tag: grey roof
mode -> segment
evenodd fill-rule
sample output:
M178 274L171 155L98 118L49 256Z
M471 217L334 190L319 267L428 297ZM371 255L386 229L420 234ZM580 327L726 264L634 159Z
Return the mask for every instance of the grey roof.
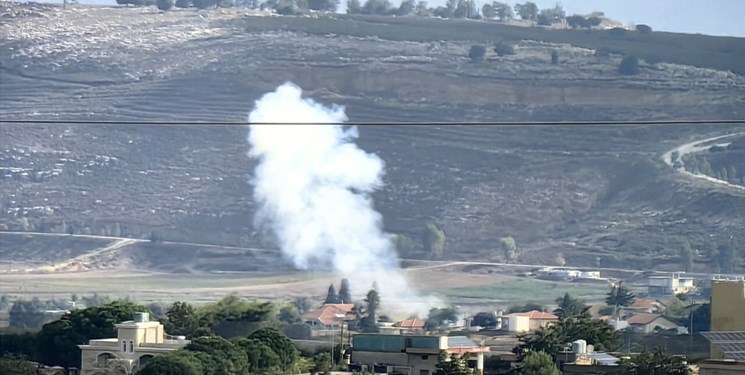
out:
M454 349L457 348L476 348L480 345L475 344L472 340L465 336L449 336L448 339L448 348Z
M737 360L745 360L745 331L721 331L719 332L700 332L704 337L719 348L723 354L725 358Z
M586 356L590 358L597 363L601 365L610 366L614 366L618 365L619 358L613 356L607 353L601 352L595 352L593 353L587 353Z

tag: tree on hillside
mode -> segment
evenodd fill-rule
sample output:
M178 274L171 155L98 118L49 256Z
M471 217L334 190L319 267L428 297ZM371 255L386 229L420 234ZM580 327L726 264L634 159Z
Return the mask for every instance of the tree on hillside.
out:
M422 0L418 1L415 10L415 16L420 17L432 17L433 15L433 11L428 6L427 2ZM407 238L405 237L398 237L401 238ZM400 252L400 247L399 250Z
M566 16L565 12L561 6L557 4L554 8L548 8L541 10L538 16L538 25L549 25L561 22Z
M301 315L307 313L310 309L311 308L311 304L307 297L298 297L294 299L293 299L292 303L293 305Z
M312 10L332 12L335 12L339 4L339 0L307 0L307 8Z
M173 8L174 4L174 0L156 0L156 5L159 10L163 11L167 11ZM151 242L158 242L157 235L154 234L156 233L151 233Z
M197 311L199 318L200 334L203 335L216 334L227 338L238 336L245 335L259 328L275 316L274 305L268 302L252 302L246 301L234 295L230 295L213 304L210 304L200 307Z
M338 299L339 303L349 304L353 302L351 294L350 284L349 279L345 278L341 280L340 288L338 295Z
M505 21L514 17L514 12L513 14L512 8L509 4L495 1L491 4L496 13L496 17L501 21Z
M484 19L493 19L497 17L496 11L494 8L492 4L486 3L482 6L482 15Z
M454 354L448 355L446 351L441 351L438 357L438 361L435 366L435 375L471 375L475 374L475 370L468 367L467 359L466 355L460 356Z
M471 62L478 63L482 62L484 56L486 51L486 47L479 45L474 45L470 48L469 53L469 57L471 60Z
M381 15L389 15L391 8L391 3L387 0L367 0L362 8L361 12L362 14Z
M333 304L337 303L339 299L334 285L332 282L329 287L327 293L324 303L325 304Z
M362 6L360 0L347 0L347 11L346 9L347 14L361 14L362 12Z
M529 352L523 359L521 363L520 370L520 375L559 375L561 374L550 355L542 351L538 351L534 352Z
M514 6L515 13L519 15L523 20L530 20L534 21L538 19L539 10L538 6L532 2L528 2L521 4L519 3Z
M652 33L653 29L649 26L644 24L638 24L640 25L636 25L635 29L642 34L647 34Z
M499 244L500 248L504 254L505 259L509 260L513 260L517 258L517 252L515 240L510 236L499 239Z
M565 318L581 316L587 312L589 308L582 300L574 298L567 292L564 296L560 297L555 300L558 306L558 307L554 312L557 316Z
M574 15L566 17L566 21L568 26L574 29L581 28L588 28L591 26L589 21L586 17L579 15Z
M446 237L444 231L434 223L428 222L425 227L422 236L422 242L424 251L431 255L429 256L434 259L441 257L444 252L446 244Z
M554 50L553 50L551 54L551 63L554 65L558 65L559 63L559 56L558 51Z
M282 306L278 312L277 319L281 322L289 324L293 324L300 323L302 319L301 315L293 305Z
M635 75L639 73L639 66L638 68L639 63L638 58L634 57L636 56L626 55L622 60L619 66L618 70L620 74L625 75Z
M416 6L416 0L402 0L400 5L398 9L395 11L395 15L398 16L410 16L414 14Z

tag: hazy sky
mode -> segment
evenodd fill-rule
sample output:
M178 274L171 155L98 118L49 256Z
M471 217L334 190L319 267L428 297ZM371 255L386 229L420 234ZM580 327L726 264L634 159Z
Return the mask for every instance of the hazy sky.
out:
M656 30L691 33L745 37L745 0L560 0L532 0L541 8L552 7L557 3L561 4L569 15L576 13L585 14L595 11L603 11L609 18L629 24L647 24ZM115 4L115 0L79 0L83 3ZM430 6L443 5L447 0L428 0ZM512 5L526 0L501 0ZM475 0L480 8L488 0ZM345 9L346 0L340 0L341 8ZM389 0L394 4L398 4L401 0ZM61 0L49 0L49 2L61 3Z

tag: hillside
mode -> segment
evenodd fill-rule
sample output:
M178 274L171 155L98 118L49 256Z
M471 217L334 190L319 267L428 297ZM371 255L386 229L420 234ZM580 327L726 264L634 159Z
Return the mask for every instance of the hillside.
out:
M260 95L289 80L299 84L310 98L346 106L351 121L709 119L745 119L745 77L741 76L743 39L659 33L616 40L600 31L548 30L500 25L490 22L342 16L314 18L261 16L238 10L156 12L155 8L12 6L16 15L0 26L0 118L7 119L178 120L242 120ZM411 239L401 250L404 258L428 258L418 247L422 229L430 220L443 228L447 236L446 259L502 260L495 241L502 236L513 236L521 247L523 263L551 263L560 252L569 265L680 270L676 249L684 239L700 250L693 269L706 271L712 233L736 232L745 217L744 192L689 177L666 165L661 156L678 145L745 129L743 125L727 126L542 127L370 126L360 128L359 146L380 156L386 163L385 186L374 195L388 231ZM252 226L253 205L248 180L254 164L247 156L246 127L123 125L24 125L3 123L0 127L0 230L53 232L241 246L273 247ZM256 265L239 254L219 253L220 261L209 263L210 252L189 253L190 270L154 257L159 242L128 244L126 267L163 271L256 270ZM471 44L492 45L500 39L515 42L516 55L501 57L490 51L484 64L472 64L467 57ZM29 253L20 241L5 236L0 259L26 262L49 257L43 251ZM642 62L639 76L620 76L616 69L624 53L634 53L655 63ZM550 65L550 53L558 50L561 63ZM601 45L615 53L595 56ZM70 259L80 255L71 243Z

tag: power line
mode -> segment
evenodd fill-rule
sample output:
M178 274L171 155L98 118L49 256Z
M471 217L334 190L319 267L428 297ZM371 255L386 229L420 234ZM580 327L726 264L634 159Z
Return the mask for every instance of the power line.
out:
M297 125L341 125L382 126L390 125L411 126L476 126L474 125L515 127L522 126L628 126L646 125L665 126L688 125L745 125L745 119L735 120L682 120L632 120L610 121L606 120L600 121L363 121L359 122L291 123ZM124 120L58 120L0 119L0 125L8 124L29 125L94 125L103 126L144 125L167 126L229 126L244 127L252 125L286 125L290 123L264 122L257 122L251 123L243 121L159 121L137 120L128 121Z

